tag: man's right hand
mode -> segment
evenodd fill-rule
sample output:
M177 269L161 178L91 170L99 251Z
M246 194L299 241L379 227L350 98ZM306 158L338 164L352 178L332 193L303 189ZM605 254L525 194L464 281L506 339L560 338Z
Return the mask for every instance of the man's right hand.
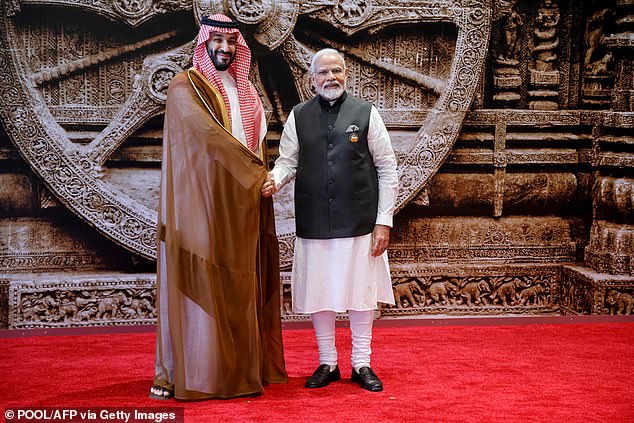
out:
M276 191L275 185L276 186L273 174L270 171L267 176L267 178L265 182L262 186L261 191L263 197L269 197L273 195Z

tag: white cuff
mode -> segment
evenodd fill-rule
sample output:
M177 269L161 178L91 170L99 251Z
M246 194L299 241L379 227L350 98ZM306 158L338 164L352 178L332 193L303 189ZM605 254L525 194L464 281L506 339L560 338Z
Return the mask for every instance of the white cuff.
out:
M391 214L377 214L376 224L384 225L390 227L394 226L393 225L393 215Z

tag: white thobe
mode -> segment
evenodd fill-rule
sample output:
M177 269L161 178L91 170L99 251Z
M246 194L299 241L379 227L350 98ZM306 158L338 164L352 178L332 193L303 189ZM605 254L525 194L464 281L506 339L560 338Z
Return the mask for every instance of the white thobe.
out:
M248 148L246 137L241 114L238 93L237 85L234 78L230 75L228 71L217 71L223 83L223 85L229 101L231 115L232 135ZM254 152L259 158L260 154L260 145L267 132L267 126L266 119L261 119L261 125L259 141L256 151Z
M297 237L295 244L293 266L291 275L293 311L297 313L312 313L328 310L339 312L351 310L363 311L376 309L379 302L393 305L394 301L387 252L375 258L371 254L372 234L357 237L325 239L308 239ZM398 187L397 164L388 132L376 108L372 105L368 133L368 148L377 171L379 196L376 223L391 227ZM278 158L272 171L278 189L294 178L298 162L299 147L294 115L292 111L287 120L280 141Z

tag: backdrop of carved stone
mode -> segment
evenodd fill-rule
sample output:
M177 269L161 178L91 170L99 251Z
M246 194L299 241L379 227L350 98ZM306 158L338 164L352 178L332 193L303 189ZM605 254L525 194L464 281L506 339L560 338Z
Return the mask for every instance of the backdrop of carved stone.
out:
M144 323L153 317L140 298L149 300L155 241L155 225L165 91L172 77L189 64L200 15L221 10L239 20L254 52L253 78L269 118L269 141L273 157L285 119L293 105L312 96L307 70L312 51L328 45L343 50L348 58L351 92L375 103L388 126L399 161L400 196L390 252L397 305L381 312L391 316L437 313L461 314L554 313L630 314L634 283L633 166L634 162L632 57L634 9L631 1L481 0L392 1L388 0L136 1L0 0L0 122L4 131L0 135L0 274L0 324L16 327ZM283 269L291 268L294 236L291 186L275 199ZM285 273L283 288L284 317L293 320L288 279ZM97 314L100 297L117 304L116 311Z
M146 324L153 323L156 317L155 308L156 295L154 274L146 274L128 275L111 273L107 274L74 275L70 274L46 274L35 277L26 275L13 280L9 292L10 299L8 321L10 328L54 327L69 326L94 326L118 324Z
M5 128L21 153L54 194L72 210L116 242L145 257L154 258L156 211L135 197L127 184L117 184L117 171L104 165L116 149L148 120L162 112L168 83L172 76L189 65L193 43L178 44L182 36L175 26L151 25L144 31L126 31L123 36L138 38L135 42L107 35L96 26L81 27L69 18L46 14L46 4L80 9L78 19L88 12L119 20L134 28L153 14L161 15L182 9L182 3L125 2L108 4L43 0L25 3L25 12L2 16L4 62L8 65L2 114ZM293 77L302 83L296 97L305 98L309 53L324 44L342 48L349 55L352 72L351 84L355 92L374 101L400 124L411 123L412 117L402 112L428 111L417 135L404 147L405 155L399 167L401 186L398 202L399 209L422 188L443 163L458 134L464 116L473 98L486 56L491 21L489 0L471 1L413 2L406 8L393 8L388 1L373 3L321 3L302 8L295 2L224 2L220 4L196 2L194 9L223 10L247 25L247 30L262 47L287 59L294 67ZM303 30L294 26L299 13L306 18L324 22L348 35L370 30L377 32L397 22L403 25L437 21L441 27L437 34L421 40L410 31L385 33L374 42L342 43L341 36L324 37L309 29ZM99 132L73 138L62 125L97 123L94 116L102 116L109 124ZM418 62L409 52L426 52L429 56ZM402 58L401 63L390 63L380 59L386 56ZM419 94L420 86L438 98ZM27 10L28 3L41 6Z

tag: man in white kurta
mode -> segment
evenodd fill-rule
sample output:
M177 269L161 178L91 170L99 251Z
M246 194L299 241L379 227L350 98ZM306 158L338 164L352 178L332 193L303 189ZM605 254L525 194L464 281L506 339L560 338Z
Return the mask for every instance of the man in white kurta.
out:
M397 164L388 133L376 107L346 94L345 89L348 73L343 57L336 50L326 49L315 54L311 66L312 80L320 98L302 104L302 109L294 108L286 122L279 146L280 156L270 174L270 180L262 188L263 196L271 195L296 176L297 167L308 165L312 170L315 161L324 160L319 166L330 173L335 165L344 166L343 177L324 180L329 192L335 192L336 185L355 178L353 164L359 146L366 142L374 182L379 194L371 208L370 221L362 224L367 229L353 230L354 236L340 236L351 231L334 229L336 217L331 216L326 233L310 230L311 220L301 223L297 215L298 233L295 245L292 279L293 311L311 314L319 349L320 365L306 383L307 388L321 388L340 378L335 341L335 312L349 312L352 337L352 380L371 392L383 390L382 383L370 367L371 341L374 312L379 303L394 304L394 300L386 251L398 187ZM318 150L308 150L307 143L298 138L298 133L311 134L321 131L326 135L307 135ZM337 198L334 194L328 194L326 209L332 213L337 202L354 200ZM342 105L354 101L362 107L346 114ZM308 198L324 192L318 185L305 193ZM298 127L296 112L303 113L304 128ZM303 192L298 193L297 182L295 200L297 213ZM367 132L356 124L347 122L367 122ZM309 227L301 232L310 234L303 238L300 233L300 225ZM344 209L342 214L357 213L352 209ZM310 110L321 112L306 117ZM310 152L324 150L317 157ZM350 192L354 197L355 187Z

